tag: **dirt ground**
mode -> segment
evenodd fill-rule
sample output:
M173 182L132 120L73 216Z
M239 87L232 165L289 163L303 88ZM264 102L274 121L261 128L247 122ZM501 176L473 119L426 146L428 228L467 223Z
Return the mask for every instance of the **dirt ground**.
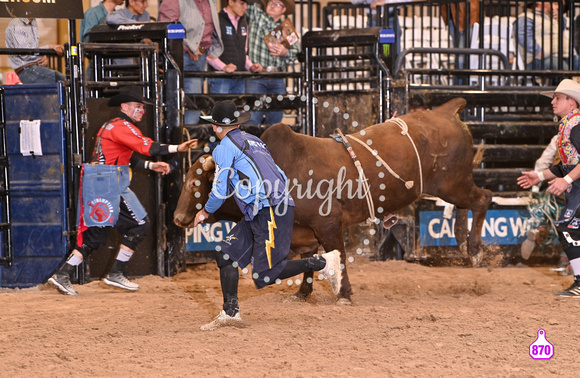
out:
M249 274L241 275L240 296L244 328L226 328L201 333L199 326L211 320L221 309L221 295L216 264L192 267L186 272L171 278L148 276L136 279L142 290L132 293L110 288L99 282L76 287L80 294L76 297L62 296L46 284L27 290L1 290L0 375L45 377L80 376L121 376L322 377L345 376L385 377L538 377L571 375L580 370L578 318L580 299L556 299L554 292L568 286L573 278L559 276L547 267L507 267L499 268L429 267L401 261L377 262L358 256L348 267L354 291L353 306L336 306L327 281L316 281L312 297L306 302L299 303L286 300L297 288L287 282L260 290L254 288ZM533 360L528 353L529 345L535 341L539 329L545 329L547 338L554 346L555 356L549 360Z

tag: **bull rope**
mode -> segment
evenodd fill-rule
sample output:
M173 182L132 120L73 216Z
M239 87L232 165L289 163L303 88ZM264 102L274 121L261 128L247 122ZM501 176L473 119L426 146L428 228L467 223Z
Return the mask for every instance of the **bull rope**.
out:
M370 188L368 184L368 180L365 175L362 166L350 144L340 129L336 129L335 132L337 132L341 138L341 140L347 150L347 151L352 159L355 166L359 174L359 178L365 192L365 197L367 204L370 216L368 219L369 222L375 222L376 218L374 214L374 203L371 195L370 194Z
M388 122L392 122L398 125L401 129L401 135L407 136L413 147L417 157L419 173L420 177L420 192L419 194L423 193L423 181L422 168L420 156L417 149L415 144L408 132L408 126L405 121L399 118L394 117L386 121ZM388 171L391 175L404 183L407 189L411 189L414 185L414 181L406 181L403 179L395 172L392 169L380 156L376 150L372 150L368 145L359 139L351 135L346 135L357 142L369 151Z
M187 154L187 158L189 163L189 167L193 166L192 165L192 154L191 149L188 149ZM188 141L192 139L191 136L191 135L188 129L184 127L183 129L183 133L187 136L187 139Z

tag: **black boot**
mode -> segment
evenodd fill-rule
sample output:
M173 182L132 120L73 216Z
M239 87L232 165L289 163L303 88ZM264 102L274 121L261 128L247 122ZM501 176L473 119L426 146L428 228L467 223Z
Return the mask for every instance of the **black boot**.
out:
M278 276L277 278L281 280L303 273L311 271L319 271L323 269L326 265L326 260L322 257L318 255L314 255L313 257L297 260L288 260L284 269Z
M567 289L563 291L558 291L555 296L574 297L580 297L580 275L575 275L575 279L572 285Z
M120 288L131 291L139 290L140 286L126 278L125 273L127 266L128 262L126 261L124 262L116 259L109 273L105 279L104 278L104 283L110 286L114 286Z
M228 316L233 317L240 311L238 303L238 289L239 275L238 268L230 264L220 268L220 281L224 300L223 309Z
M71 274L73 274L76 267L65 262L57 271L51 278L49 278L48 282L54 285L58 290L61 294L68 295L78 295L78 292L73 289L70 279Z

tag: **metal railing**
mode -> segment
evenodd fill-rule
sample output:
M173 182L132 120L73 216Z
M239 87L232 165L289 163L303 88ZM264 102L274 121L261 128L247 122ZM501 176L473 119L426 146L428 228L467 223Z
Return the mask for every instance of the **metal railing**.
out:
M44 56L48 56L48 67L57 71L61 72L65 72L66 65L65 64L65 60L63 56L59 56L55 50L51 49L34 49L12 48L0 48L0 55L21 55Z
M358 28L377 26L393 29L397 38L392 49L397 53L412 48L468 48L493 49L502 52L508 59L513 70L535 69L539 70L554 69L561 70L578 69L578 59L574 59L580 51L580 30L576 30L580 22L576 15L580 2L556 0L535 1L527 0L506 1L496 0L467 1L462 0L397 2L387 4L374 10L367 5L355 5L347 3L332 3L323 9L322 24L324 29L340 30L346 28ZM498 61L492 58L483 61L470 59L464 55L448 55L439 60L421 59L408 62L407 68L427 68L492 69L497 68ZM555 12L548 14L540 10L552 6ZM530 61L530 55L538 58Z

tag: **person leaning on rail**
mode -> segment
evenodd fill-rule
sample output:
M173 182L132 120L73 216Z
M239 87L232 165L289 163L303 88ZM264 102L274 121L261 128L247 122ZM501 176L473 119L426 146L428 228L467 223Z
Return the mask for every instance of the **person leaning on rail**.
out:
M258 73L262 72L263 68L259 63L253 63L247 55L248 37L248 23L245 15L248 5L246 0L228 0L228 4L219 14L221 34L224 46L224 50L218 59L208 55L207 58L208 62L214 71L222 71L228 73L233 73L243 71L249 71L254 73ZM209 92L213 94L241 94L245 93L245 78L241 77L235 78L212 78L208 80L209 88Z
M151 18L149 13L146 9L148 6L148 0L126 0L125 4L125 8L121 8L110 13L106 17L106 23L110 25L117 25L137 23L144 22L150 22Z
M580 127L576 127L580 122L580 83L569 79L563 79L554 91L541 92L541 94L552 98L553 113L561 118L559 128L557 148L560 159L560 163L540 172L526 171L517 179L518 184L523 188L527 189L546 180L550 181L547 192L557 196L564 193L566 200L565 206L556 224L559 240L569 260L575 275L573 284L565 290L556 292L556 296L575 297L580 297L580 164Z
M48 57L44 55L9 55L9 64L14 69L20 80L24 84L48 84L66 80L65 75L48 67ZM18 48L39 49L39 34L37 22L35 18L13 18L6 29L5 34L5 42L7 48ZM62 45L50 44L41 48L49 48L55 50L58 55L63 55L64 49Z
M149 230L150 224L146 211L133 191L129 188L132 168L144 168L165 175L171 171L169 163L143 160L134 156L133 151L148 156L161 156L186 151L197 146L197 138L177 145L160 144L143 135L136 124L141 121L145 113L144 105L148 103L142 96L142 89L138 87L126 87L108 101L110 106L120 106L120 111L117 117L104 124L97 134L94 149L90 163L83 165L81 176L80 205L76 246L65 262L48 281L56 287L60 293L67 295L79 295L72 286L70 276L74 269L105 243L112 228L116 227L122 236L122 242L114 264L104 280L105 284L132 291L138 290L140 287L126 278L125 273L129 261L138 245L144 238Z
M249 5L246 14L248 20L250 32L248 50L248 55L252 62L260 64L268 72L286 72L286 66L296 60L299 49L299 40L287 47L279 43L266 43L264 38L282 24L282 16L294 14L295 7L294 0L262 0L265 10L258 8L257 4ZM287 94L285 79L280 77L275 78L249 78L246 82L246 94ZM249 123L256 125L264 124L269 125L281 122L283 117L283 110L265 111L252 111Z
M167 22L176 21L181 23L186 31L186 36L183 40L183 71L188 72L205 72L207 68L207 57L211 56L215 58L219 57L224 50L222 39L217 7L217 0L163 0L160 5L159 12L159 21ZM203 85L204 79L199 77L184 77L184 90L186 94L198 94L203 92ZM200 110L185 110L184 121L186 125L199 124Z
M84 14L84 18L81 22L80 30L80 34L81 42L86 43L90 42L89 33L93 27L100 24L104 24L106 19L107 15L115 11L115 7L123 4L125 0L103 0L97 5L88 9Z

